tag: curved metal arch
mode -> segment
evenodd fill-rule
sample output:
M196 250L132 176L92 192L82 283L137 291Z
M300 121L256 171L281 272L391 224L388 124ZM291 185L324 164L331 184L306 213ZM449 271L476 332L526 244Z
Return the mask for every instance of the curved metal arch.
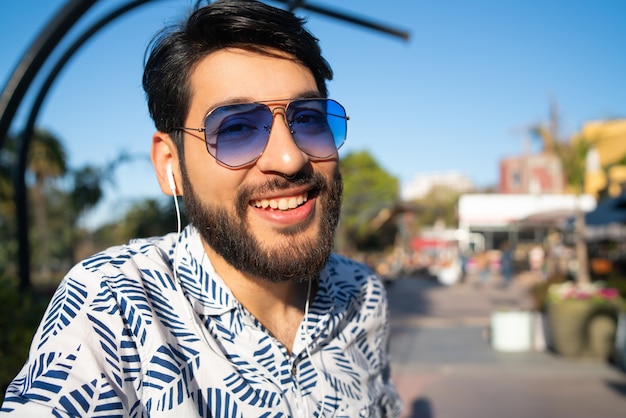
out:
M98 0L70 0L57 14L44 29L35 40L17 65L0 96L0 150L3 146L11 123L29 87L45 61L60 41L72 27L88 10Z
M273 1L287 5L287 9L292 12L299 8L329 17L340 20L370 29L408 41L410 37L410 35L408 31L389 26L389 25L363 18L351 13L349 14L343 11L324 6L315 5L304 0L271 0Z
M31 108L28 118L19 140L19 148L18 161L14 173L15 200L18 237L18 264L20 275L20 289L27 289L30 285L30 249L28 236L27 193L25 181L25 176L27 161L27 155L37 118L40 110L49 90L60 73L67 63L86 41L111 22L128 12L152 0L134 0L115 9L97 21L88 28L69 46L53 67L39 90ZM31 79L28 84L33 83ZM19 100L23 99L23 94Z

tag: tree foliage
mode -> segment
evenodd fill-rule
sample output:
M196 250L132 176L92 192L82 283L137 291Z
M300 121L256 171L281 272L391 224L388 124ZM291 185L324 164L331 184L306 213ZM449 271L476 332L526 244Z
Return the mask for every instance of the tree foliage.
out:
M542 143L542 152L556 155L560 161L567 188L573 193L579 195L583 193L586 164L587 155L591 147L591 142L581 137L577 137L572 140L561 138L560 130L560 117L556 103L551 103L549 111L549 116L548 121L536 124L530 128L530 135Z
M176 216L173 203L171 198L155 199L149 198L134 202L129 208L122 219L102 226L91 234L91 238L97 247L105 247L114 244L120 244L128 241L133 238L147 237L163 235L176 230ZM186 224L184 218L182 224Z
M434 226L437 222L441 222L448 227L456 227L458 222L457 215L457 208L459 197L463 193L453 188L443 185L435 185L422 197L411 202L415 210L418 215L413 225L414 233L418 232L421 228Z
M70 167L62 141L46 130L36 128L28 148L26 172L28 204L29 234L31 257L31 265L35 267L36 278L41 281L54 281L78 259L77 254L87 255L77 247L87 247L97 250L104 248L84 243L90 239L90 234L81 227L81 218L100 202L104 195L103 187L105 182L113 182L115 170L122 164L133 161L139 157L122 152L108 163L103 166L87 165L74 169ZM18 143L19 137L10 135L0 153L0 237L3 241L0 251L0 274L17 275L16 261L18 254L14 181L13 176L16 172ZM114 240L101 243L104 247L121 242Z
M342 172L344 184L344 192L342 213L338 235L338 250L347 252L357 250L362 251L380 248L393 243L396 231L395 225L387 223L379 225L374 222L376 218L383 210L392 208L399 203L399 184L398 180L382 168L372 156L366 151L348 153L340 162L340 168Z
M14 202L13 187L10 174L10 170L4 158L0 159L0 239L2 243L0 246L0 277L7 274L12 269L12 264L8 260L15 260L17 252L17 245L15 239L11 239L15 236L16 227L15 226L15 207Z
M28 171L34 178L34 184L31 191L31 198L33 202L33 210L36 227L33 232L35 241L39 243L38 247L39 257L39 272L43 280L49 280L51 275L50 266L50 233L48 212L47 208L48 202L47 195L51 186L50 181L65 175L67 168L67 158L65 149L60 139L48 131L41 129L35 129L27 155L27 163Z

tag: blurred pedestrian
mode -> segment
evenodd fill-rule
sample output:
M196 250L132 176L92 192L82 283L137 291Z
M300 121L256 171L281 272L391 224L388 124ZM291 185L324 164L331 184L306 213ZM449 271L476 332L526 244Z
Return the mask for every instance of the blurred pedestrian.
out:
M509 242L508 241L504 241L501 246L501 252L500 263L503 282L504 287L508 287L511 283L513 278L513 274L514 262L513 251Z
M536 244L529 252L528 256L529 266L531 271L535 276L541 280L545 280L544 273L545 252L542 246Z

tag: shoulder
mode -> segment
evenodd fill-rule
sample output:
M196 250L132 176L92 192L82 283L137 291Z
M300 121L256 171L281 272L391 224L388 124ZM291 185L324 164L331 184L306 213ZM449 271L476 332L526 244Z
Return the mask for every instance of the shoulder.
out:
M78 263L69 270L55 293L56 297L68 297L69 288L83 296L83 303L88 303L94 299L101 299L104 294L111 298L115 294L120 295L130 292L138 291L145 293L143 289L147 287L157 289L167 287L173 287L173 257L176 234L150 238L134 240L122 245L108 248L85 259Z
M354 280L358 281L367 280L377 280L377 277L371 268L360 262L335 253L332 253L327 266L329 274L334 275L341 275L342 278L349 280Z
M49 314L57 320L59 310L67 310L64 306L73 306L71 318L83 316L91 320L97 316L111 318L120 315L119 306L136 307L140 310L150 311L149 304L142 302L150 292L161 292L168 288L173 288L171 252L175 244L175 236L166 235L162 237L134 240L126 244L109 248L91 256L78 263L67 273L54 294L50 304Z
M143 332L153 321L156 297L174 288L172 270L167 255L175 237L165 237L136 240L124 245L109 248L84 260L73 267L63 279L52 297L37 334L38 345L41 350L60 351L59 346L75 351L78 358L78 351L83 351L82 358L98 358L96 340L78 341L75 336L84 334L85 329L95 329L101 335L108 335L111 343L116 338L128 338L135 333ZM133 330L129 333L121 332L126 326Z
M337 254L332 254L329 260L326 270L326 277L328 280L328 284L333 290L335 297L364 301L375 304L386 305L386 293L383 282L379 276L373 272L371 268L362 263Z
M126 244L108 248L85 259L72 268L68 274L70 276L80 273L100 275L115 275L117 272L132 276L142 270L147 269L164 269L171 270L171 258L172 260L176 241L176 234L169 234L164 236L138 239L133 240Z
M85 405L90 402L111 406L114 398L117 406L129 408L138 397L137 384L142 379L144 359L161 345L160 323L154 319L159 312L164 312L177 301L152 296L166 290L171 280L169 254L175 243L175 235L136 240L123 245L109 248L82 261L70 270L54 293L33 339L27 363L6 392L12 396L7 408L23 408L31 411L40 406L37 399L46 399L46 408L71 408L79 387L93 394L104 388L110 391L105 398L83 400Z

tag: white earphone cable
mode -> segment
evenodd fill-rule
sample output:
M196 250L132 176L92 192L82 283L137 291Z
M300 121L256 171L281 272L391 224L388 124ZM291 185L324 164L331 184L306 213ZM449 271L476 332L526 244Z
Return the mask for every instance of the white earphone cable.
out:
M325 404L326 391L325 386L323 380L323 376L313 361L309 345L309 316L308 318L312 283L313 280L309 280L307 291L307 295L306 299L304 312L305 320L304 326L305 334L304 333L305 341L305 350L309 358L309 360L318 377L318 383L322 386L323 390L322 395L322 402L320 414L320 417L324 416Z

